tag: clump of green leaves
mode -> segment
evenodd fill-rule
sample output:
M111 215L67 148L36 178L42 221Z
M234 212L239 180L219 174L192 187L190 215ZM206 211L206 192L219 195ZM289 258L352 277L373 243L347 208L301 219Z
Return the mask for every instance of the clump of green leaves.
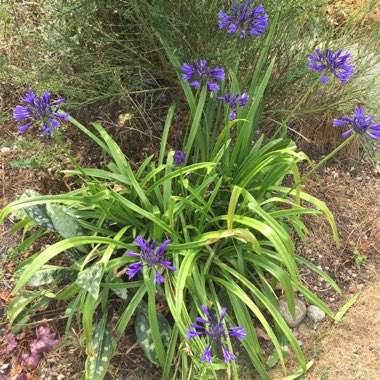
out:
M182 149L186 154L186 162L179 166L174 165L174 152L167 149L167 141L176 111L175 104L168 111L158 157L149 156L134 170L115 141L99 123L93 123L91 130L72 118L71 122L102 148L110 159L105 168L83 168L65 171L67 175L80 175L84 180L81 187L66 194L28 197L11 203L0 213L0 219L21 208L30 213L12 229L24 228L24 235L38 224L39 228L25 242L24 249L54 224L50 210L55 209L60 220L63 214L80 229L81 233L60 234L54 244L37 252L18 266L18 277L14 292L18 292L26 285L39 284L42 290L20 295L14 301L16 308L9 316L14 325L29 315L40 302L59 300L69 302L67 332L72 323L78 323L85 339L87 356L85 378L99 380L103 378L120 338L133 318L137 338L148 358L162 368L164 378L175 377L180 367L184 378L195 375L215 376L218 370L226 369L229 364L217 359L211 364L202 364L200 357L207 343L203 338L187 341L186 336L187 328L199 313L199 305L213 305L217 311L228 302L227 320L246 329L248 335L242 343L256 374L263 379L269 379L268 366L279 362L285 372L288 347L292 349L302 368L306 372L307 365L299 344L279 312L276 285L280 283L292 312L295 306L294 288L333 318L333 313L326 304L303 285L297 266L301 263L315 270L339 292L337 285L315 266L296 254L293 241L294 232L303 239L308 232L302 220L302 215L324 213L329 221L337 244L339 240L333 217L323 202L302 191L297 164L308 159L289 138L267 138L257 132L265 101L265 94L275 63L274 59L265 67L269 49L264 49L249 86L249 102L239 110L237 120L229 120L229 108L203 87L195 94L186 82L181 81L190 115ZM137 258L122 254L137 247L132 243L138 235L161 242L168 239L167 253L176 270L163 272L164 286L154 286L155 273L146 266L132 279L125 278L125 268ZM265 356L255 326L263 328L274 344L270 358ZM69 250L77 250L76 260L52 267L49 263ZM237 92L241 91L238 73L230 68L228 84ZM178 70L181 64L163 39L170 63ZM266 44L271 45L276 25L275 21L268 32ZM285 178L294 178L295 186L285 186ZM237 379L237 365L232 361L232 372ZM157 310L157 300L162 302L162 312ZM67 281L61 281L64 268ZM42 212L44 217L35 217Z

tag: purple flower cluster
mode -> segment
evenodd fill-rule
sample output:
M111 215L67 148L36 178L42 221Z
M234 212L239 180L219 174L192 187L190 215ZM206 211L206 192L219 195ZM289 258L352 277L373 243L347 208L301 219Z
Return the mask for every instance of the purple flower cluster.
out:
M226 308L223 308L220 315L220 318L215 314L211 316L206 306L202 304L201 308L206 318L198 317L196 319L197 323L191 323L190 326L193 329L188 329L187 339L191 339L197 336L206 335L212 338L212 343L205 349L201 358L203 362L212 363L212 358L211 354L212 348L212 344L215 343L217 347L222 349L224 359L226 363L237 358L233 354L229 352L224 342L228 337L235 337L242 340L246 337L246 330L240 326L231 328L227 326L231 323L226 322L227 328L223 322L226 312Z
M29 343L30 352L24 353L26 352L21 353L21 357L24 367L28 369L32 369L36 368L38 364L40 359L41 353L49 351L55 348L59 344L59 340L55 339L56 334L51 332L49 328L47 327L40 326L37 331L35 339ZM10 333L5 336L5 342L7 343L6 352L9 353L13 352L17 345L14 334Z
M19 124L18 128L21 133L25 132L34 122L42 122L43 132L50 135L55 128L59 127L60 123L59 121L68 121L68 115L66 114L58 113L59 109L59 104L63 103L65 99L61 99L54 101L51 100L51 96L49 92L44 92L42 96L38 96L33 92L28 92L22 101L26 106L17 105L13 112L14 119L17 121L26 121L26 124Z
M160 284L165 282L165 280L158 270L159 267L163 266L170 270L174 271L177 269L172 266L170 261L165 261L164 258L165 249L170 242L170 240L166 240L160 247L156 249L157 244L155 240L150 244L148 240L142 239L144 238L138 235L134 242L140 249L140 253L131 252L129 251L125 252L126 255L134 257L138 257L141 259L139 261L131 264L126 268L126 273L131 280L136 274L142 270L143 266L147 266L149 268L154 268L156 272L154 283Z
M343 126L348 126L351 128L341 135L345 138L353 132L360 134L367 134L371 139L376 140L380 139L380 124L373 124L374 115L370 115L367 119L365 116L365 111L361 106L355 109L352 119L351 117L343 116L341 120L337 119L334 119L333 124L334 127Z
M182 151L178 150L174 153L173 158L174 163L173 166L176 167L180 166L184 164L186 159L186 153Z
M236 112L236 108L238 105L242 107L244 107L249 99L249 95L246 93L241 94L241 95L238 93L233 95L229 92L222 97L218 97L217 100L227 102L232 109L231 113L229 115L229 119L231 120L235 120L237 116Z
M318 72L324 72L331 73L339 80L343 83L348 82L349 78L353 75L355 70L354 66L351 62L347 62L351 55L348 51L346 53L342 54L343 49L338 50L335 54L332 50L327 48L324 55L317 47L316 52L316 56L310 54L308 58L309 61L308 68L314 70ZM327 74L321 77L321 82L325 84L329 81Z
M225 77L224 69L220 68L209 68L208 64L206 60L200 60L199 62L195 62L192 66L186 63L182 66L182 77L184 81L189 81L190 86L197 88L199 88L202 82L207 82L208 89L214 92L219 91L219 86L214 81L224 81Z
M221 10L219 14L219 28L224 28L228 26L227 33L232 34L239 33L240 39L245 38L248 30L250 35L257 36L264 34L266 29L268 26L268 16L265 12L263 5L259 5L251 10L252 0L248 0L247 4L240 4L240 6L236 0L234 0L234 6L232 10L232 14L227 14L225 11Z

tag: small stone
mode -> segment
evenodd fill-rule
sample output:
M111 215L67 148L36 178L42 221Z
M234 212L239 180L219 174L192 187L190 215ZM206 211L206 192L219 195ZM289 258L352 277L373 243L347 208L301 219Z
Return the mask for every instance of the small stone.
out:
M333 302L335 301L335 297L334 299L333 297L329 299L332 303Z
M357 353L358 351L358 349L357 348L353 348L352 351L353 353Z
M303 344L303 342L301 340L297 340L297 344L298 343L301 348Z
M355 178L355 180L360 182L364 179L363 178L359 176Z
M321 309L314 305L310 305L307 309L307 316L315 323L317 323L325 319L326 316L324 311L321 310Z
M281 314L288 325L289 327L293 328L298 326L302 322L306 315L306 308L305 304L301 301L297 299L295 299L295 317L297 318L293 319L293 318L288 307L288 302L284 299L279 301L279 309Z
M0 151L2 153L8 153L11 149L8 147L2 147Z
M61 374L60 373L57 377L57 380L64 380L65 379L65 375Z
M363 289L364 288L364 284L358 284L357 287L359 290Z
M326 265L325 270L330 270L330 268L331 267L327 266Z

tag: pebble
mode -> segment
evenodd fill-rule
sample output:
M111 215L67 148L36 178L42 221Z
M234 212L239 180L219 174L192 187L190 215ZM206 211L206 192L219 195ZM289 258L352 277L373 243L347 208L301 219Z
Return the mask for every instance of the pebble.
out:
M11 149L8 147L2 147L0 151L2 153L8 153Z
M314 305L310 305L307 309L307 316L315 323L317 323L324 320L326 316L325 312L318 307Z
M288 307L287 301L285 299L281 299L279 303L279 309L281 314L288 325L288 326L292 328L296 327L301 324L301 323L304 319L306 315L306 306L301 300L297 299L295 299L295 314L296 318L294 320L293 318Z

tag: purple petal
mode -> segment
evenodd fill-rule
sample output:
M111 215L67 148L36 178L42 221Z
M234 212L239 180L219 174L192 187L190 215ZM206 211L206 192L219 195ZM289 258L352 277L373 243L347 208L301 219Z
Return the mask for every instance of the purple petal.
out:
M344 120L334 119L333 121L333 125L334 127L346 125L350 122Z
M146 241L143 237L139 235L134 241L134 244L138 245L141 249L147 249L149 248L149 244L148 241Z
M344 138L351 134L353 132L351 129L347 131L342 134L343 139Z
M162 277L158 271L156 271L155 279L154 280L154 284L160 284L165 282L165 280L163 276Z
M20 133L24 133L30 126L33 122L28 122L30 123L27 123L23 125L17 125L17 127Z
M192 87L199 88L200 86L200 82L201 81L197 80L195 81L194 81L188 84Z
M211 363L212 361L211 353L212 347L211 345L207 347L204 351L203 355L201 357L202 362L206 362Z
M28 118L32 117L33 113L31 109L29 107L25 107L18 105L17 105L14 110L13 112L13 116L16 121L19 121Z
M220 322L222 322L225 316L227 308L226 310L226 307L225 307L223 308L222 309L220 316Z
M211 323L212 319L206 306L207 305L201 305L201 309Z
M34 106L35 104L35 98L36 96L34 92L27 92L25 96L22 101L27 104Z
M222 344L222 348L225 361L227 363L232 360L236 359L236 356L229 352L227 348L226 348L224 344Z
M376 140L380 139L380 134L370 133L372 132L366 131L366 133L371 139Z
M224 81L225 77L225 74L224 69L220 68L213 68L215 69L210 69L208 73L211 76L215 78L215 80Z
M162 266L166 266L165 267L172 271L176 271L176 267L172 266L170 261L163 261L159 264Z
M52 105L55 105L60 104L66 101L64 100L66 99L62 98L57 100L52 102Z
M230 120L235 120L237 116L236 111L234 108L228 116Z
M126 270L126 274L128 275L129 279L132 279L137 273L141 271L143 266L141 262L136 262L138 263L134 263L128 266Z
M219 86L217 84L210 82L207 83L208 85L209 90L213 92L217 92L219 90Z
M164 253L164 252L166 248L171 242L171 240L166 240L166 242L165 240L157 250L156 253L160 255L160 254Z
M135 256L141 257L141 253L135 253L130 251L126 251L124 254L128 256L132 256L137 257Z
M192 339L197 336L200 336L204 334L204 332L200 331L202 332L193 331L189 329L188 328L188 333L186 335L187 339Z
M239 327L235 327L228 329L228 331L230 336L235 337L241 340L243 340L246 336L246 331L243 327L237 326Z

